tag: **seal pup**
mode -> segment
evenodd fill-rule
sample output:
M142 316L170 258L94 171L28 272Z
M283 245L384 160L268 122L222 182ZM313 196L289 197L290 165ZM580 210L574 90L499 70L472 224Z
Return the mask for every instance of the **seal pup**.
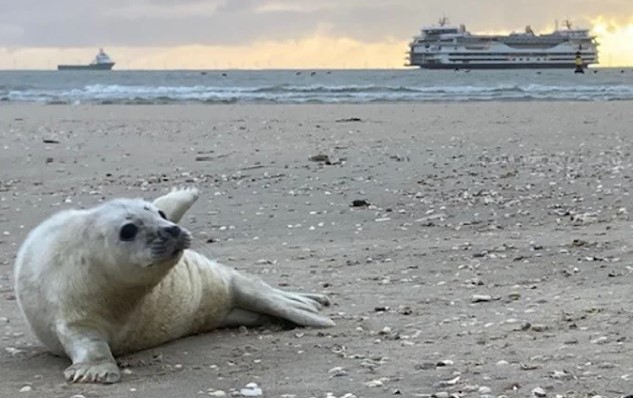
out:
M327 327L335 324L318 311L329 303L327 297L319 294L285 292L274 288L257 278L245 275L189 250L192 241L190 232L176 224L199 196L196 189L177 189L151 203L140 199L115 199L88 210L66 210L53 215L30 232L18 252L15 264L15 285L19 306L36 337L54 353L68 356L73 363L63 373L69 382L115 383L121 379L121 373L116 364L114 356L146 349L184 336L208 331L218 327L257 326L275 319L284 319L300 326Z

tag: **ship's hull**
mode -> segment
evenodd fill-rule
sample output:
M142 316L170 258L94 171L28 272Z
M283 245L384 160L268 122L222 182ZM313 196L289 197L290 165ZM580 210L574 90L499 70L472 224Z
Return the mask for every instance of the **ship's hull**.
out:
M101 64L78 65L58 65L58 71L79 70L111 70L116 63L99 63Z
M508 69L568 69L572 70L576 68L575 62L564 62L562 63L508 63L504 64L498 63L476 63L448 64L432 63L413 65L407 65L410 66L417 66L422 69L436 69L434 70L442 69L446 70L465 69L485 69L489 70ZM589 66L584 64L583 68L587 68Z

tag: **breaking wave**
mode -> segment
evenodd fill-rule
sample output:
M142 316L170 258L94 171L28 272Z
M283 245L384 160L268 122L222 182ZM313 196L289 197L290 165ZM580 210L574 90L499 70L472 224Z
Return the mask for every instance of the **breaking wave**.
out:
M195 103L213 104L230 103L363 103L386 102L435 102L476 101L528 101L532 100L591 101L633 100L633 84L593 85L502 84L478 85L451 85L447 84L418 86L412 85L382 85L378 84L356 85L299 85L279 84L248 87L244 86L176 85L172 86L162 85L88 84L80 88L64 89L39 89L28 86L0 86L0 100L7 102L114 104L150 104Z

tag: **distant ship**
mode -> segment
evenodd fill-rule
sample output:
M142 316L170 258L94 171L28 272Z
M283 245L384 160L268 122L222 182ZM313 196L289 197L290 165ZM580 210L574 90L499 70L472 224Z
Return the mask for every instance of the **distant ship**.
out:
M523 33L512 33L508 35L492 35L472 34L466 30L464 25L457 27L447 25L447 18L442 18L437 25L422 27L420 35L414 37L409 46L407 66L415 66L428 69L498 69L521 68L525 69L546 68L567 68L572 69L576 67L576 59L579 54L583 69L598 62L598 44L595 37L590 35L588 29L574 29L569 21L565 21L565 28L561 29L556 28L553 32L536 35L528 25Z
M105 53L103 49L100 49L98 53L90 64L84 65L58 65L58 70L111 70L116 63Z

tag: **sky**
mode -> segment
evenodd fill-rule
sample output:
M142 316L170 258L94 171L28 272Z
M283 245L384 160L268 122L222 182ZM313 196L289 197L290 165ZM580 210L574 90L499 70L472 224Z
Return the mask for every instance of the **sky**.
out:
M408 42L421 26L434 23L444 15L454 24L465 24L471 32L502 33L521 31L529 24L536 32L554 29L555 20L571 20L576 26L589 28L599 37L601 66L633 66L633 0L99 0L0 0L0 69L52 69L59 63L88 63L94 56L98 48L103 47L116 60L118 69L135 69L324 68L399 68L404 66Z

